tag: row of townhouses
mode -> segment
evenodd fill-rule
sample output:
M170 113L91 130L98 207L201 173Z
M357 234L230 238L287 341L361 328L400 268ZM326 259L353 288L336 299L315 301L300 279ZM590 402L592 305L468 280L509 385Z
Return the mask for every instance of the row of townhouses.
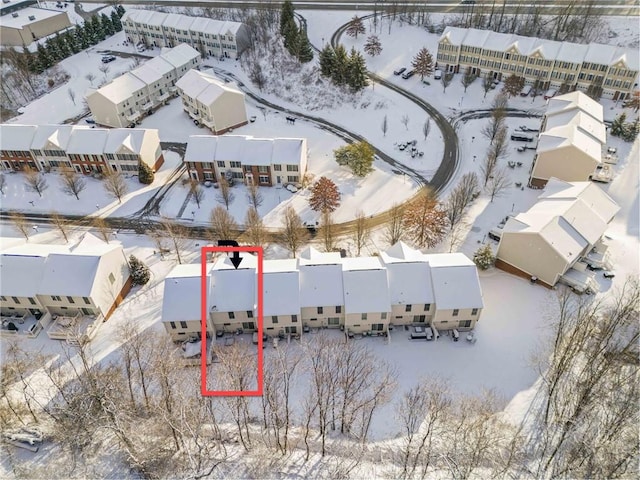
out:
M176 82L184 75L193 68L197 68L201 62L201 57L198 51L186 44L182 44L163 52L158 56L146 62L140 66L116 78L98 89L89 89L84 96L95 120L98 124L113 127L127 127L135 124L145 115L167 102L172 96L177 95Z
M121 244L115 241L107 243L86 232L81 240L71 245L25 243L14 239L2 239L3 248L0 252L0 308L3 316L33 316L39 319L45 314L68 316L91 316L107 319L131 289L131 280L128 263Z
M588 45L547 40L510 34L498 33L486 30L447 27L439 39L437 57L437 65L448 72L458 73L461 68L478 75L485 75L488 71L498 80L514 74L525 78L526 84L533 84L537 81L542 82L542 88L558 88L564 84L573 89L585 91L592 85L602 86L604 97L616 100L628 98L637 86L640 61L637 51L633 49L593 43Z
M561 281L570 285L582 285L596 291L597 287L593 279L593 274L586 265L608 266L608 249L603 237L611 221L619 210L619 206L601 189L591 182L567 182L552 178L548 182L537 202L528 210L508 219L502 231L497 253L496 267L526 278L535 277L536 281L548 287L552 287Z
M158 131L154 129L106 129L67 125L34 125L0 124L0 163L2 170L19 171L29 168L42 171L72 169L85 174L115 171L126 173L137 172L140 161L157 170L164 162Z
M238 22L222 21L171 13L165 13L149 10L141 10L129 9L121 19L124 31L128 41L156 47L173 47L181 43L187 44L198 50L202 56L237 59L241 52L250 45L250 33L245 25Z
M307 167L307 142L305 138L254 138L250 136L238 136L234 135L216 136L195 135L189 137L184 159L190 178L200 181L216 181L223 177L229 177L250 184L262 186L271 186L289 183L301 183Z
M183 109L193 120L195 124L208 127L214 134L219 135L248 123L245 102L245 95L234 86L226 83L214 75L196 70L190 70L176 83L177 91L182 100Z
M480 317L483 307L483 298L475 264L461 253L443 254L424 254L399 242L378 257L343 258L336 252L322 253L309 246L297 259L265 260L263 264L263 328L266 335L301 334L305 328L330 328L343 329L351 333L384 334L393 326L416 324L430 325L438 329L472 329ZM207 335L212 338L215 333L232 332L241 329L247 333L258 329L257 292L257 258L250 254L241 254L242 260L237 270L226 255L206 265L205 287L206 291ZM161 320L174 342L201 337L201 292L202 268L198 265L178 265L166 276Z
M581 92L572 92L549 100L542 123L535 155L531 171L529 185L535 187L543 187L553 177L566 181L588 181L601 165L606 141L606 129L603 118L603 106Z

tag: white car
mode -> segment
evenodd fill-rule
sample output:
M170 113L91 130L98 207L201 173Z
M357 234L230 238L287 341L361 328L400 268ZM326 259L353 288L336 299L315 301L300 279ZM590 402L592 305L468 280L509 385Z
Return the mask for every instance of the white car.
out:
M285 187L288 191L292 193L296 193L298 190L299 189L295 186L291 184L287 184Z
M434 71L434 79L436 80L440 80L442 77L442 71L438 69Z

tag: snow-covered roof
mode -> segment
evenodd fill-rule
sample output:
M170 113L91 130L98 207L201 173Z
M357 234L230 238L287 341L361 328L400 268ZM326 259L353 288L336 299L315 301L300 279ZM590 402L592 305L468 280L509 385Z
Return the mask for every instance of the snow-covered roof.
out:
M31 147L37 127L32 125L4 124L0 124L0 150L30 151Z
M174 69L173 65L162 56L158 56L148 61L139 67L130 71L130 73L149 85L162 79L166 75L171 73Z
M8 14L2 15L1 19L2 27L14 28L15 29L20 29L33 23L44 21L59 16L67 17L68 22L68 16L66 12L62 11L57 11L48 9L31 7L27 7L11 13L17 13L16 18Z
M345 313L391 312L391 303L386 268L382 265L378 257L358 257L354 258L344 258L342 268L344 292Z
M552 177L547 183L543 192L538 198L541 199L579 199L604 221L608 224L620 209L616 202L603 190L595 184L591 182L566 182Z
M545 126L545 131L558 127L566 125L570 125L578 127L581 131L588 134L602 144L606 144L606 128L604 123L597 121L595 118L579 109L572 109L558 112L548 116Z
M300 275L300 304L302 308L308 307L327 306L336 306L344 304L344 298L342 272L342 267L339 257L337 262L323 263L325 262L305 264L300 263L299 267Z
M162 307L162 322L188 321L199 320L202 318L201 306L202 278L202 268L200 264L186 264L175 266L166 277L164 283L164 289ZM206 287L208 290L211 279L210 274L211 266L207 265Z
M305 139L301 138L277 138L273 140L272 163L277 164L283 164L300 165L306 155L305 148Z
M196 70L191 70L176 82L176 86L190 98L194 98L206 105L210 105L218 99L222 95L228 92L237 93L242 93L235 88L226 84L216 76L212 74L203 72Z
M94 92L103 96L112 102L118 104L131 97L133 93L145 88L147 84L139 78L128 72L116 78L109 83L98 89Z
M235 135L226 135L218 137L218 139L215 154L215 160L230 161L230 160L239 161L243 157L243 153L245 146L247 137Z
M193 135L188 138L188 141L186 151L184 157L184 162L214 162L216 158L216 150L218 137L209 135Z
M264 263L263 281L264 301L263 312L264 316L270 316L300 314L300 293L299 272L297 269L297 261L294 259L284 259L280 260L271 260Z
M420 251L410 247L406 243L399 241L381 254L382 261L386 264L411 261L424 261L424 256Z
M430 267L424 255L418 250L411 248L403 242L398 242L386 251L379 255L387 269L391 305L433 303L434 298L430 273Z
M239 256L243 259L236 270L228 256L223 256L216 261L211 272L211 280L210 297L208 301L209 308L215 312L229 312L252 311L256 308L257 302L256 290L257 286L257 258L251 254L242 252Z
M120 153L126 150L134 153L141 154L145 136L151 130L145 129L137 129L121 128L119 129L111 129L108 131L108 135L104 149L104 153Z
M245 144L241 161L243 165L266 166L270 165L272 162L273 140L269 139L253 138L247 138Z
M56 146L61 150L66 150L71 133L75 127L71 125L38 125L31 146L32 149L37 150L43 150L46 146L51 144Z
M300 253L298 259L299 265L327 265L336 264L341 265L341 257L339 252L321 252L311 246L309 246Z
M483 308L482 292L475 264L462 253L442 253L425 255L431 269L431 276L436 308L440 310Z
M598 121L603 122L603 106L582 92L578 91L574 91L569 93L557 96L549 99L545 115L550 116L563 111L578 109L590 115Z
M42 254L34 254L28 255L4 253L0 255L0 295L6 296L27 297L35 297L38 293L38 287L44 271L46 255Z
M104 153L107 140L110 131L106 129L83 127L75 127L72 131L67 145L66 152L69 154L88 154L101 155Z
M597 163L600 163L602 158L602 147L601 143L589 134L585 132L575 125L565 125L552 128L541 133L540 132L537 148L536 150L538 154L544 152L557 150L563 148L574 147L583 152ZM566 160L570 161L575 157L571 157Z
M161 54L160 57L167 61L176 68L184 65L200 57L200 53L192 47L184 43L182 43L173 48L169 49Z

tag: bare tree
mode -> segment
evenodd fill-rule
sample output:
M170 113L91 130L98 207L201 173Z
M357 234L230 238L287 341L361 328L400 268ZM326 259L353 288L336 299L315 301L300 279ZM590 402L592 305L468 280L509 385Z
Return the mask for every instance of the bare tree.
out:
M170 218L162 217L161 222L161 229L162 233L168 240L172 246L179 264L182 264L183 257L188 243L187 237L188 233L187 229L182 225L172 221Z
M36 170L29 167L25 169L25 184L28 190L38 193L39 197L42 197L43 192L48 188L48 184L43 174Z
M386 137L386 134L388 130L388 123L387 116L385 113L381 127L383 133L383 137Z
M479 185L476 173L471 172L464 175L450 194L445 203L444 207L449 225L450 230L453 230L456 225L458 225L463 218L467 209L479 192Z
M99 237L107 243L109 243L112 234L112 230L107 223L102 217L95 217L92 221L93 228L97 230Z
M107 81L107 75L110 70L110 68L107 64L103 64L98 67L99 71L103 73L104 77L104 80Z
M121 172L117 171L112 171L114 172L109 172L104 175L103 186L107 193L112 197L117 199L119 203L122 203L122 199L128 191L128 186L124 177Z
M500 129L505 128L506 109L508 104L508 96L502 91L500 94L496 95L492 103L492 114L488 124L483 127L481 131L484 136L493 144L494 140Z
M353 239L356 250L356 255L360 256L363 247L365 246L369 239L371 230L369 224L365 215L363 211L358 210L355 217L353 235Z
M258 185L254 183L250 183L247 188L247 197L251 206L256 210L262 205L263 201L263 196L259 189Z
M505 192L511 185L511 182L507 170L503 167L496 170L491 177L488 182L486 188L490 196L490 201L493 202L494 198L502 196Z
M75 101L76 95L75 91L71 88L69 87L67 91L69 99L73 102L74 106L75 105Z
M405 114L401 118L401 123L406 127L404 128L408 131L409 116Z
M461 78L461 82L464 88L464 92L466 93L468 86L469 86L477 79L477 75L473 73L472 74L471 68L468 68L467 70Z
M426 141L431 129L430 118L431 117L428 117L423 125L422 132L423 130L424 140Z
M191 180L189 184L189 190L191 197L196 203L198 208L200 208L201 204L204 199L205 195L204 190L199 182L195 180Z
M250 244L250 245L261 246L265 246L267 239L267 233L263 221L258 212L255 208L249 208L246 214L244 224L245 230L245 234Z
M497 165L497 158L495 157L495 153L493 149L489 148L486 155L482 165L480 166L480 170L482 177L483 182L483 186L486 187L488 182L493 175Z
M94 74L90 72L85 75L85 79L89 81L92 86L95 79L95 75Z
M494 79L491 73L492 72L487 72L483 77L482 83L482 87L484 92L484 97L482 98L486 98L487 93L492 89L493 85Z
M5 193L6 185L6 179L5 175L0 173L0 194L4 194Z
M423 187L415 199L405 208L403 222L405 234L419 247L433 247L438 244L443 237L446 231L447 223L446 213L442 206L438 201L436 194L427 187Z
M231 240L236 238L238 234L238 226L236 222L229 212L219 205L212 210L210 217L211 232L214 239L219 240Z
M67 221L56 212L51 212L51 220L53 225L60 233L63 237L68 244L69 238L68 240L69 231L71 226L68 221Z
M449 85L451 82L453 78L453 73L443 73L441 80L441 81L443 88L443 93L446 93L446 89Z
M284 212L282 222L284 227L281 236L281 243L291 252L293 257L295 257L299 248L308 240L308 232L300 217L292 207L288 206Z
M333 220L329 211L322 212L322 219L321 226L320 230L324 244L325 251L329 252L334 250L335 246L335 229Z
M228 181L222 175L218 182L219 188L219 192L217 197L217 201L225 206L228 211L229 206L233 201L235 197L234 193L232 192Z
M389 217L384 228L384 236L386 240L390 245L394 245L396 243L403 237L404 231L403 225L404 213L404 205L400 204L394 204L387 214Z
M86 183L82 176L80 175L71 168L65 168L62 172L62 186L61 190L65 193L71 196L75 196L79 201L79 195L86 187Z
M9 218L15 229L17 230L28 240L30 232L29 227L27 223L27 218L23 214L16 212L9 212Z

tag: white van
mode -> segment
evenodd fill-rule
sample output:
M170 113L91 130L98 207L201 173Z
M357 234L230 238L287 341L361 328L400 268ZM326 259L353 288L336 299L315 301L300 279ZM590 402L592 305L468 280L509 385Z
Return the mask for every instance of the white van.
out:
M525 85L521 91L519 96L526 97L531 93L532 88L533 87L529 85Z

